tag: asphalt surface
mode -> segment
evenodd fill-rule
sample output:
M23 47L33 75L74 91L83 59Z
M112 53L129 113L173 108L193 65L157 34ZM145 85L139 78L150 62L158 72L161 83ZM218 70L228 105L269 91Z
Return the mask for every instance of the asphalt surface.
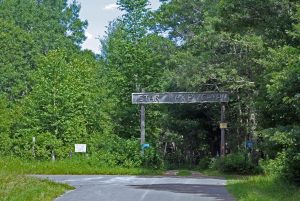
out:
M75 187L76 189L68 192L55 200L56 201L234 201L225 188L226 180L214 178L204 177L190 178L192 177L151 177L129 176L114 176L92 175L81 176L69 175L64 176L62 175L38 175L39 178L46 178L53 181L68 184Z

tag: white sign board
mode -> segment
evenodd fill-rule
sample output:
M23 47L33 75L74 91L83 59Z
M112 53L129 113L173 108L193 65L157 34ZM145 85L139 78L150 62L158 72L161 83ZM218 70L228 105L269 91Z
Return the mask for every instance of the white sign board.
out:
M86 153L86 144L75 144L75 152Z

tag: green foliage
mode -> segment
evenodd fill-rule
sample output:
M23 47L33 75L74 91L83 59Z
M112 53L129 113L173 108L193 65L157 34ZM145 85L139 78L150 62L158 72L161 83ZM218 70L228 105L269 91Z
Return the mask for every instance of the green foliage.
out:
M203 9L206 5L203 1L183 0L175 0L168 3L163 3L156 14L155 12L156 26L156 30L159 32L169 31L169 37L175 40L190 40L201 30L204 20L204 14Z
M300 152L299 154L300 146L300 129L298 125L293 127L281 127L274 129L263 130L260 134L263 140L261 143L261 147L270 158L271 160L267 161L265 165L265 169L266 173L271 174L276 174L285 178L288 178L295 181L300 181L300 173L299 169L300 161Z
M11 147L10 132L10 128L15 120L13 119L18 117L12 113L14 112L8 107L9 103L9 102L5 97L1 96L0 97L0 146L0 152L4 154L8 154Z
M178 176L191 176L192 175L190 171L188 170L179 170L179 172L175 175Z
M259 173L259 168L254 164L249 159L246 153L235 153L227 155L225 157L219 158L213 162L212 167L214 169L216 169L224 173L231 173L244 174L248 174Z
M121 20L113 22L109 27L108 34L102 41L103 50L102 55L106 68L106 72L111 90L109 95L116 97L115 101L117 108L113 116L116 121L115 133L125 138L138 137L138 121L137 121L139 114L138 107L131 104L131 93L142 91L143 88L146 91L161 91L162 89L161 82L163 78L163 74L165 69L165 62L174 49L174 45L166 39L156 34L150 34L146 35L146 28L140 19L129 20L127 16L136 17L135 12L142 15L145 11L140 9L125 14ZM159 112L156 110L148 116L153 119L149 121L150 125L149 125L147 133L152 133L149 137L153 139L157 134L157 128L154 124L158 124L159 120L151 117L155 116L159 118ZM131 23L137 23L137 26L131 26ZM136 27L140 27L142 30L135 30ZM132 36L134 33L138 34Z
M27 157L32 157L32 137L36 136L40 144L36 148L37 157L49 157L49 151L53 150L53 146L58 147L63 144L47 130L40 129L45 126L46 119L42 120L39 118L44 118L46 112L40 111L48 107L44 100L50 96L45 96L49 88L45 79L43 87L40 80L47 77L41 73L44 69L52 67L47 64L43 63L41 58L51 50L59 48L67 48L71 51L78 51L78 47L84 39L84 30L86 27L86 22L82 22L78 16L80 7L75 2L68 5L66 1L62 0L56 1L55 3L47 1L27 1L5 0L0 2L0 42L1 46L0 67L0 74L1 114L6 115L0 123L1 149L4 153L15 153ZM60 147L57 154L62 155L62 147ZM38 84L41 87L38 93ZM32 110L30 115L28 110ZM76 125L80 121L77 119ZM40 97L45 95L44 99ZM40 133L41 137L37 137ZM23 116L28 114L28 117ZM49 138L48 143L46 138ZM54 124L58 122L51 122Z
M59 184L52 182L48 180L43 180L32 177L27 175L22 175L32 171L33 174L34 167L30 170L29 165L24 164L25 162L21 160L14 156L12 157L8 157L1 155L0 162L0 201L39 201L41 200L46 201L50 201L56 198L68 190L72 190L74 188L65 184ZM50 167L48 165L45 169ZM25 168L27 171L26 173Z
M40 1L30 0L26 1L10 0L4 0L0 2L0 19L12 22L26 32L30 34L35 42L35 46L28 52L37 51L36 53L40 53L44 54L59 47L67 47L72 48L73 44L80 45L85 38L84 31L87 26L87 22L79 19L80 6L75 1L69 5L66 0L59 0L54 2L46 1ZM67 32L69 36L66 36Z
M0 88L1 96L5 95L9 99L7 100L13 101L22 97L27 94L29 89L30 75L34 69L31 65L33 58L32 50L34 45L32 37L26 32L18 27L14 23L4 20L0 20L0 47L1 51L0 62Z
M209 157L204 157L202 158L201 158L197 167L201 170L205 170L211 167L209 166L212 165L212 159Z
M163 4L157 13L158 29L175 41L179 47L167 63L166 79L165 88L169 91L193 91L216 90L229 90L231 94L231 101L228 106L229 112L227 116L230 122L229 134L227 140L232 150L241 150L247 133L253 135L255 130L282 125L299 124L299 100L298 96L299 88L299 51L299 37L298 30L299 20L298 1L280 1L274 0L261 2L256 0L242 1L203 1L199 2L172 0ZM210 116L210 125L219 121L218 108L204 105L192 109L202 116ZM186 136L188 131L182 132L182 124L171 128L169 123L167 128L172 132ZM206 129L212 135L214 130L202 123L202 129ZM275 147L268 146L275 156L279 150ZM215 137L207 138L212 146ZM174 121L174 112L169 112L172 117L169 121ZM240 165L242 160L237 158L236 163ZM182 120L185 116L179 115L178 119ZM203 133L197 137L203 139ZM177 110L177 114L183 113ZM191 118L187 122L191 121L195 120ZM197 120L203 123L203 119ZM192 130L196 128L188 127Z
M300 199L300 191L298 187L290 183L285 180L278 180L278 178L269 176L250 176L252 177L242 178L236 179L228 182L227 187L229 191L237 200L248 201L279 201L283 200L288 201L296 201Z
M74 44L79 46L85 38L84 34L84 30L87 26L87 22L82 22L79 18L79 13L80 7L75 3L68 5L65 0L61 0L50 3L47 1L36 1L32 0L26 1L8 0L0 1L0 46L1 50L0 63L0 93L7 95L10 101L22 98L30 92L33 81L31 75L37 68L36 58L40 55L45 55L50 51L58 48L79 49Z
M99 150L96 155L100 163L104 166L111 166L113 167L120 166L129 168L140 167L142 163L142 160L140 152L140 146L138 141L134 139L123 139L115 135L110 134L109 136L101 136L101 137L97 145L98 149Z
M42 180L34 178L29 177L24 175L19 175L8 173L10 174L0 171L0 201L39 201L41 200L46 201L50 201L56 198L63 193L68 190L72 190L74 188L64 184L57 184L53 182L46 180Z
M25 98L23 104L25 108L23 111L23 117L17 128L18 128L14 136L14 145L13 149L15 153L29 157L32 153L33 145L36 150L34 157L41 158L50 158L53 150L57 157L66 157L73 148L75 143L89 143L91 138L95 138L95 132L104 133L110 131L110 125L106 120L105 125L101 120L107 118L106 112L109 108L107 104L102 101L102 97L97 97L105 92L105 88L101 87L101 82L97 80L98 72L98 67L96 62L88 55L80 55L65 51L53 51L46 56L41 58L38 63L39 68L34 75L35 84L30 95ZM36 143L32 145L32 137L36 137ZM104 108L101 110L94 110L94 108Z
M149 105L146 109L146 141L153 146L146 150L144 156L140 156L139 131L139 107L131 103L131 93L145 91L149 92L178 91L229 91L231 100L226 106L226 118L229 122L229 127L226 131L228 146L234 153L243 150L245 139L249 134L271 160L265 165L265 170L277 172L290 178L299 178L299 151L300 83L299 79L300 15L299 2L286 0L227 0L214 1L172 0L164 1L158 11L150 11L148 7L149 0L118 0L117 4L124 15L111 23L103 40L101 53L98 57L87 51L81 51L79 47L85 39L84 32L88 23L79 19L80 5L63 0L52 1L48 0L37 1L1 0L0 6L0 153L19 155L25 158L49 160L53 152L59 159L68 157L75 143L86 143L93 161L102 165L134 168L143 166L152 167L198 165L206 167L208 163L208 158L219 154L219 134L220 108L219 104L208 104L167 106ZM253 158L245 159L244 154L232 154L216 161L216 168L226 172L248 173L256 171ZM32 143L32 137L36 137L36 142Z
M119 9L125 12L122 17L122 28L126 33L126 39L129 41L135 42L145 36L147 32L147 24L144 22L146 21L149 14L147 6L149 5L149 1L147 0L138 0L134 1L126 0L118 0L116 5L119 5Z
M265 113L262 113L264 119L264 115L271 115L271 118L267 118L264 123L273 126L279 123L280 124L290 125L294 123L299 121L300 113L299 102L300 100L299 95L300 87L299 89L300 83L299 76L300 72L299 63L299 57L300 53L298 48L296 48L290 46L286 46L276 49L270 49L269 56L260 62L266 67L265 82L267 96L260 106Z
M87 155L80 153L72 154L72 158L65 159L53 161L29 160L21 159L17 157L13 156L8 157L6 156L1 156L0 164L1 166L1 173L5 174L17 174L21 175L26 174L71 174L82 175L87 174L91 175L93 174L116 175L161 175L163 170L159 169L155 170L151 168L140 168L142 167L135 168L131 168L119 166L110 166L109 164L105 164L95 155Z
M163 168L163 162L155 149L151 147L145 150L143 155L141 155L141 151L140 142L135 139L127 139L121 138L115 135L110 134L108 135L102 135L99 140L99 141L95 143L95 148L96 146L95 152L93 155L99 163L100 165L105 166L118 167L135 168L143 166L143 167L148 168L159 169Z
M275 44L279 42L279 43L284 44L286 40L289 40L288 36L285 30L290 30L294 21L291 18L295 11L296 5L296 1L282 0L268 0L264 1L254 0L230 0L228 1L222 0L218 2L219 13L221 17L226 17L227 21L220 22L218 25L218 29L228 30L244 34L248 34L249 32L253 32L257 35L263 36L266 42Z
M270 175L273 176L278 177L282 176L283 171L286 166L286 153L279 153L277 157L275 159L271 159L262 162L262 166L263 170L266 175Z
M142 163L143 167L147 168L151 168L156 170L159 169L163 169L164 167L164 163L163 159L159 153L158 154L157 147L151 147L144 150L144 155L142 157Z

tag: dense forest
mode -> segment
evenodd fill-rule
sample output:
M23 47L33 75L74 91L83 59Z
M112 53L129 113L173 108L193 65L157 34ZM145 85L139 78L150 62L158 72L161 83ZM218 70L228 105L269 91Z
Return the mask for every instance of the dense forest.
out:
M90 51L81 49L88 23L79 18L80 6L76 1L70 4L65 0L0 0L0 151L2 155L13 155L33 160L49 160L54 153L56 159L68 158L74 151L74 143L86 143L89 155L102 164L114 166L135 167L146 166L154 168L188 166L210 166L220 155L220 103L161 105L146 105L146 142L150 144L144 155L140 155L140 106L131 104L131 94L135 92L178 92L229 91L231 100L226 106L226 120L229 126L226 130L227 160L216 162L223 169L230 160L241 161L248 160L247 164L233 171L257 171L256 158L260 158L265 170L300 179L300 2L295 0L161 0L161 7L155 11L150 10L148 0L118 0L117 4L124 14L110 23L106 32L106 36L99 41L100 52L96 54ZM253 141L253 147L248 147L244 144L249 140Z

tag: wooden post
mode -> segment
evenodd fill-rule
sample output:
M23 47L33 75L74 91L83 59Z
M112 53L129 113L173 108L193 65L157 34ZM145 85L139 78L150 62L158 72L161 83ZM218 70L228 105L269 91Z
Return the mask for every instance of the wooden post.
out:
M141 105L141 144L142 146L145 142L145 106L143 105Z
M34 159L35 157L35 144L36 138L34 137L32 137L32 143L33 143L32 148L32 152Z
M143 146L145 143L145 107L142 103L141 108L141 146L142 152L140 153L144 154L144 151Z
M141 104L141 152L142 156L144 154L144 150L143 146L145 143L145 105L143 104ZM142 90L143 94L145 92L143 88Z
M224 157L225 155L225 128L220 128L221 130L221 143L220 147L221 157ZM224 123L225 121L225 105L223 102L221 105L221 123Z

